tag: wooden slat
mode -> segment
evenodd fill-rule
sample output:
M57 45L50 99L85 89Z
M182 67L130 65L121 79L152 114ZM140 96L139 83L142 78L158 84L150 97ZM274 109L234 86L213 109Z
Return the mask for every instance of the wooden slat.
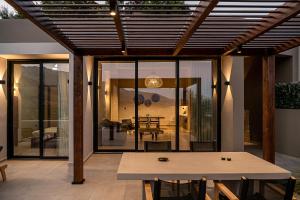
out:
M197 15L188 28L179 40L176 45L176 47L173 53L173 56L175 56L179 54L179 53L187 42L188 42L189 39L198 28L204 21L209 14L217 4L218 2L218 0L210 0L208 6L205 8L202 7L201 4L204 2L200 0L200 7L196 9L200 9L201 12L198 12Z
M268 17L272 17L272 19L261 23L255 28L250 29L247 33L240 35L240 37L236 38L233 42L224 49L224 55L228 55L229 54L241 45L245 44L269 31L270 30L286 21L295 16L300 12L300 2L298 1L294 1L297 3L287 3L283 6L287 6L290 8L282 8L276 9L281 12L283 13L281 14L269 14Z
M35 18L28 13L22 6L18 1L14 0L4 0L13 7L21 14L27 18L33 23L50 36L56 41L66 48L72 53L74 53L75 48L72 43L65 38L51 31L50 31ZM28 1L27 4L32 4L33 7L34 5L32 1Z
M263 89L262 94L263 98L262 101L263 129L262 131L263 135L263 142L262 140L263 148L263 158L270 162L275 163L275 56L274 55L270 56L262 56L262 76L263 74L262 81L263 79L262 86Z
M73 107L73 128L74 126L73 135L73 142L74 146L73 149L74 153L73 168L73 184L81 184L84 182L83 173L83 56L79 55L74 55L74 66L73 70L74 80L74 94L73 100L74 98Z

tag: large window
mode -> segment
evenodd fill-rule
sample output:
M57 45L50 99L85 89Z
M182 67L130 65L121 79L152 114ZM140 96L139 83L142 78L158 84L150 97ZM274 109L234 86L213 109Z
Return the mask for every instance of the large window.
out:
M12 63L10 71L12 72L10 76L11 81L11 95L9 104L9 108L11 124L9 128L9 134L11 145L10 151L11 156L42 157L68 157L68 88L69 66L67 62L56 61L50 62L37 61L35 62L23 62L17 61Z

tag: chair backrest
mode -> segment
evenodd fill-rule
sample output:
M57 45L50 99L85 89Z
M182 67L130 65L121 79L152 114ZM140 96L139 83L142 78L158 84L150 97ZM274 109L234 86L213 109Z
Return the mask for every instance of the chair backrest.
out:
M199 191L197 199L200 200L205 200L206 198L206 186L207 182L206 178L202 178L199 183Z
M190 150L193 152L211 152L215 151L215 143L214 141L210 142L205 142L191 141L190 144Z
M172 151L171 146L171 141L144 141L144 151L147 152L168 152Z
M290 177L288 181L286 186L284 200L292 200L293 198L296 181L296 178L294 177Z
M239 191L239 196L240 200L246 200L248 196L249 181L250 180L245 177L241 177L241 181Z
M153 194L153 200L160 200L161 194L161 180L160 180L156 178L154 181Z

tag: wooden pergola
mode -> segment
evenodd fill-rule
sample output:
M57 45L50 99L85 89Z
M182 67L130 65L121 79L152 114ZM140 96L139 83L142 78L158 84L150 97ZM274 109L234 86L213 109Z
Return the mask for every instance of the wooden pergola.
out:
M83 133L83 99L82 95L83 89L82 73L83 55L142 56L214 56L219 57L225 55L254 55L263 57L263 131L265 160L274 161L274 103L275 59L274 55L300 45L300 0L204 0L198 1L194 0L184 1L169 0L163 4L157 0L147 1L139 0L119 1L115 0L97 1L79 1L65 0L63 4L59 1L47 0L40 1L18 0L5 0L13 7L74 54L74 122L74 172L74 183L83 183Z

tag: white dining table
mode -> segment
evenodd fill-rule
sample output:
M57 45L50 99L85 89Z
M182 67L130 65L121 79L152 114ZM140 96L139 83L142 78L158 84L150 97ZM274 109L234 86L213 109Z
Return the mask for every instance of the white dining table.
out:
M117 173L117 178L120 180L152 180L156 178L164 180L198 180L204 177L210 180L240 180L241 176L245 176L249 179L263 180L264 179L286 179L291 176L291 172L278 166L266 161L247 152L161 152L157 153L139 152L134 153L123 153ZM162 162L158 161L159 156L168 158L168 162ZM225 157L225 161L221 159ZM226 159L230 157L229 161Z

